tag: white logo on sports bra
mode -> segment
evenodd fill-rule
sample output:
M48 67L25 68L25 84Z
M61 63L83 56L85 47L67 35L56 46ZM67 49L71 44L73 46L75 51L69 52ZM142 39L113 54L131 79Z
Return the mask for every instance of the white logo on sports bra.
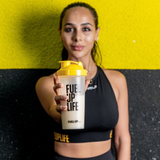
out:
M93 85L95 86L91 86L86 89L88 90L92 90L97 88L97 85Z

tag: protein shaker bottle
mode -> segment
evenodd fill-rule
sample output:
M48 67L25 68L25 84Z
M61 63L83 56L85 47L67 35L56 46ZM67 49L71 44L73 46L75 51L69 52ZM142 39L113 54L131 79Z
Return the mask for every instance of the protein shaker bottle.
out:
M63 83L63 87L59 90L60 95L64 95L68 96L68 97L67 101L61 101L61 105L63 106L67 106L67 110L61 112L62 124L62 129L82 129L84 128L85 102L85 76L87 75L87 71L83 68L83 66L82 62L68 61L60 61L61 65L60 71L59 69L57 72L57 73L59 80L60 83Z

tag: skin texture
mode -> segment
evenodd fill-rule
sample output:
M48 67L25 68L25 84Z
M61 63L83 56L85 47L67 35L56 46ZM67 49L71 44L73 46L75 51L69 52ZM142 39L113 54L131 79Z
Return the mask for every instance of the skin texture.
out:
M97 68L91 56L91 49L93 48L94 42L98 40L100 28L96 29L93 16L87 8L81 7L73 7L67 11L63 19L62 24L62 28L63 29L59 30L61 40L68 52L68 59L75 61L81 61L84 67L88 72L86 78L85 88L87 88L90 79L94 77L97 71ZM103 69L110 82L116 97L119 113L119 119L117 124L114 130L114 138L117 157L117 160L130 160L130 146L131 142L129 130L128 102L127 84L124 76L120 72L112 70L107 70ZM59 88L64 86L58 82L58 78L56 73L53 74L49 76L43 77L39 79L36 85L36 89L37 95L44 109L56 122L61 123L61 111L66 109L66 107L62 107L59 102L62 100L67 100L67 97L59 95ZM77 143L67 143L55 142L54 147L56 152L64 156L70 157L81 158L85 158L97 156L102 154L106 152L110 149L111 145L111 139L106 141L97 142Z

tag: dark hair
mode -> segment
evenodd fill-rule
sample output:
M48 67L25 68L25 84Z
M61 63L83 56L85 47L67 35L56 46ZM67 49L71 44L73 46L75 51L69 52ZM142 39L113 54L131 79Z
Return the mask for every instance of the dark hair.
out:
M59 27L61 31L62 27L62 21L64 17L67 10L74 7L84 7L88 9L89 9L89 10L94 18L95 26L97 30L98 26L98 15L95 9L88 4L83 2L77 2L69 4L67 7L65 7L60 16L60 20ZM97 63L95 59L96 56L98 56L97 58L99 59L100 57L100 63L101 65L102 58L99 47L98 43L95 40L94 45L92 49L91 54L93 60L97 65ZM68 58L68 52L65 47L63 47L62 54L62 60L67 60ZM99 55L97 51L97 50L99 50Z

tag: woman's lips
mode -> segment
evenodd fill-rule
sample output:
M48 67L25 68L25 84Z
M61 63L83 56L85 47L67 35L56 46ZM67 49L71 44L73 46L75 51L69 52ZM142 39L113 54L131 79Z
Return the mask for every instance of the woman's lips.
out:
M77 51L81 51L84 47L85 46L72 46L73 50Z

